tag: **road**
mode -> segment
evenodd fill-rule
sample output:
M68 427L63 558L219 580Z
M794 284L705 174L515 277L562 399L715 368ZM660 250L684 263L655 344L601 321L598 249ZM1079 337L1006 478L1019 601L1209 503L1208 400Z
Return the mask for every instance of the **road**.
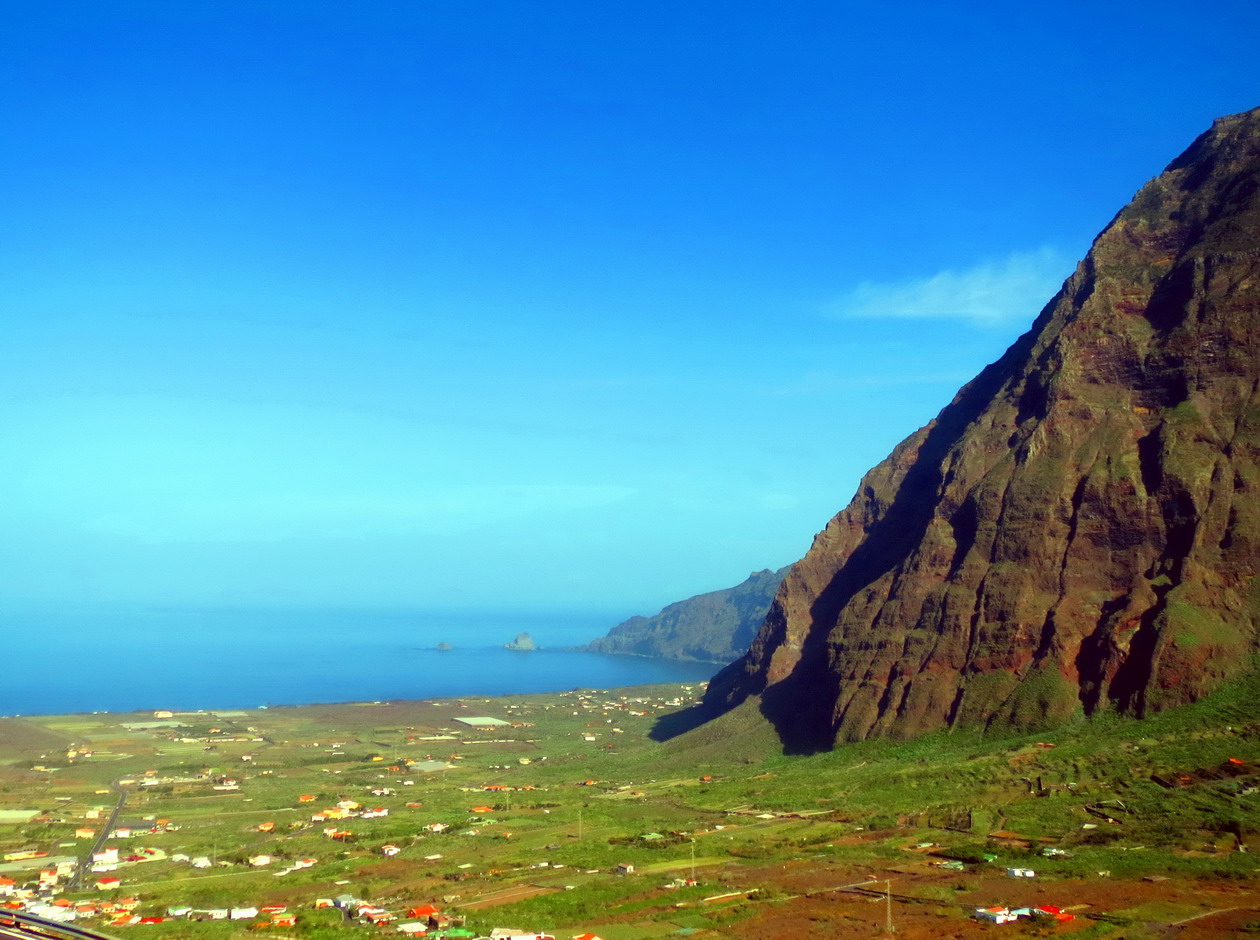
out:
M119 779L115 781L110 785L118 794L117 803L95 842L83 857L79 859L73 876L68 883L68 889L73 890L81 890L84 879L92 863L93 855L103 850L116 826L126 802L127 794Z
M72 924L63 924L46 920L24 912L7 911L0 914L0 937L9 940L33 940L33 938L54 938L54 940L114 940L107 935Z

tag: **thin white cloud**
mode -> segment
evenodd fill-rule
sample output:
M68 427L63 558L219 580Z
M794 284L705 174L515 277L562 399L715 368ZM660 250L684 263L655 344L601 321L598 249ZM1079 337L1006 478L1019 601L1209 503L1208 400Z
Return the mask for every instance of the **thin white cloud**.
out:
M759 508L768 511L782 511L796 509L800 504L800 498L792 494L776 492L762 494L758 501Z
M843 318L884 319L955 319L986 327L997 327L1019 322L1029 322L1057 291L1071 269L1059 253L1048 247L1034 252L1013 253L1003 260L984 262L966 269L941 271L929 277L890 283L864 282L836 301L831 308L834 314Z
M191 541L268 541L309 538L366 538L416 534L445 535L523 517L599 509L633 496L636 490L622 485L461 485L436 487L426 492L407 495L310 494L263 497L241 495L224 499L209 498L189 503L167 503L125 506L86 521L86 530L151 543Z

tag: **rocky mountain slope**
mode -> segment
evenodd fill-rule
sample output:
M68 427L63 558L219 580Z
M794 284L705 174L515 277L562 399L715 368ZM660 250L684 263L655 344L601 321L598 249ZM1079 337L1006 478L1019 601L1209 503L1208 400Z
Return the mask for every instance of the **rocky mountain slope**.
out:
M726 664L743 654L761 626L776 591L788 568L777 571L765 570L753 573L743 582L735 587L707 593L671 604L652 617L633 617L612 628L606 636L592 641L586 649L596 652L630 654L661 658L694 660Z
M997 722L1032 728L1107 709L1138 715L1196 700L1253 664L1260 612L1260 364L1260 114L1257 110L1221 119L1118 214L1027 334L962 390L931 424L910 436L864 478L853 501L829 523L785 579L749 652L714 678L705 703L714 712L753 698L791 750L810 750L876 735L910 736L945 727Z

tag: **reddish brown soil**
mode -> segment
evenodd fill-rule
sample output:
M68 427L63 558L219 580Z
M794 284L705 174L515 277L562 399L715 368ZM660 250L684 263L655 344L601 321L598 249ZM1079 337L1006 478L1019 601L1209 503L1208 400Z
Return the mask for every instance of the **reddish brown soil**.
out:
M769 906L759 905L754 916L717 931L747 940L765 940L879 936L885 925L885 899L829 889L873 879L879 891L888 879L892 894L892 917L897 937L903 940L945 940L949 938L995 937L1003 930L1022 935L1025 926L1000 927L969 920L965 914L976 907L1052 905L1071 910L1078 916L1072 923L1038 925L1045 936L1069 936L1096 923L1089 915L1113 913L1156 902L1177 904L1204 915L1167 928L1168 935L1187 940L1213 940L1239 936L1239 927L1260 920L1260 880L1246 884L1167 881L1158 883L1108 879L1045 881L917 869L913 860L890 868L820 867L801 862L739 874L744 883L797 895ZM1162 921L1142 926L1156 933Z
M1254 897L1251 902L1252 906L1219 912L1184 923L1174 928L1177 937L1181 940L1213 940L1220 937L1235 937L1246 936L1250 931L1244 933L1244 926L1260 923L1260 906L1255 905Z
M517 886L483 896L473 901L460 903L458 907L463 910L473 910L497 906L520 901L543 894L554 893L558 888L530 884Z

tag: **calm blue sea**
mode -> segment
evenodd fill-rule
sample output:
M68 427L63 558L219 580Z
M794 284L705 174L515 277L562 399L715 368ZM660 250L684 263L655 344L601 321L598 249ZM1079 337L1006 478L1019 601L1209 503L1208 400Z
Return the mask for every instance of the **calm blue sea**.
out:
M0 685L0 715L167 709L228 708L370 700L419 699L550 691L706 680L718 668L713 665L566 651L605 633L615 620L606 615L240 610L149 610L121 611L0 611L5 676ZM525 631L544 648L536 652L508 652L502 645ZM455 647L447 652L434 649L443 640Z

